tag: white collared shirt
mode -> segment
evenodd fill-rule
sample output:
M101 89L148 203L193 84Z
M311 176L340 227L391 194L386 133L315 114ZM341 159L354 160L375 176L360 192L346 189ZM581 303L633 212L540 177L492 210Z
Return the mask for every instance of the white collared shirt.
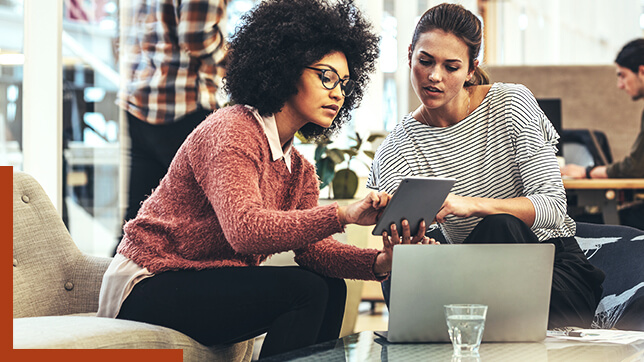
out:
M246 105L246 107L250 109L255 117L262 126L267 137L272 156L272 161L276 161L283 159L290 173L291 171L291 153L293 145L293 139L289 140L282 149L276 122L274 115L270 115L265 117L261 116L257 110L253 107Z

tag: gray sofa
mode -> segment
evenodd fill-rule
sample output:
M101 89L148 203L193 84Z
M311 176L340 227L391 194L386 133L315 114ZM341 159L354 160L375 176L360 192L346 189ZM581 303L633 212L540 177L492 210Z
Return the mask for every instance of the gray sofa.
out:
M254 340L250 340L230 345L204 346L187 336L171 329L138 322L95 317L102 277L110 262L110 258L93 257L82 253L73 242L62 220L42 188L35 179L26 173L14 172L13 180L13 349L183 349L183 361L251 361Z

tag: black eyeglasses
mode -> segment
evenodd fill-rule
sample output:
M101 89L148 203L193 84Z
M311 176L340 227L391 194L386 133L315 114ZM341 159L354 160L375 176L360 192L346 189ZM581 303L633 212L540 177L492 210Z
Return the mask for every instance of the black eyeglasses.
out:
M335 70L329 69L325 69L310 67L305 68L318 71L320 72L320 78L325 89L331 90L335 88L339 83L341 85L341 89L342 93L345 97L351 95L355 87L355 81L349 78L341 79L339 75Z

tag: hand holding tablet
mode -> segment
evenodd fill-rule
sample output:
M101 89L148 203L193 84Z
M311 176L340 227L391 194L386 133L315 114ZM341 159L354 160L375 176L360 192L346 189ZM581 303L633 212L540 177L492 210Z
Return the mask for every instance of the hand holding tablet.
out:
M402 180L397 190L386 207L373 230L371 234L379 236L384 232L390 233L390 228L391 224L396 224L397 230L402 231L402 220L408 219L411 235L417 235L420 221L425 220L426 227L431 224L457 179L449 178L425 177L407 177Z

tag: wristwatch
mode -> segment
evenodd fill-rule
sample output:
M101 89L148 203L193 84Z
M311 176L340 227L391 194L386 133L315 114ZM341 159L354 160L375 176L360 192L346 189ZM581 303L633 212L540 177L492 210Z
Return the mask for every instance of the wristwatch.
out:
M594 166L588 166L585 170L585 175L587 179L591 179L592 178L590 172L591 174L591 172L594 168Z

